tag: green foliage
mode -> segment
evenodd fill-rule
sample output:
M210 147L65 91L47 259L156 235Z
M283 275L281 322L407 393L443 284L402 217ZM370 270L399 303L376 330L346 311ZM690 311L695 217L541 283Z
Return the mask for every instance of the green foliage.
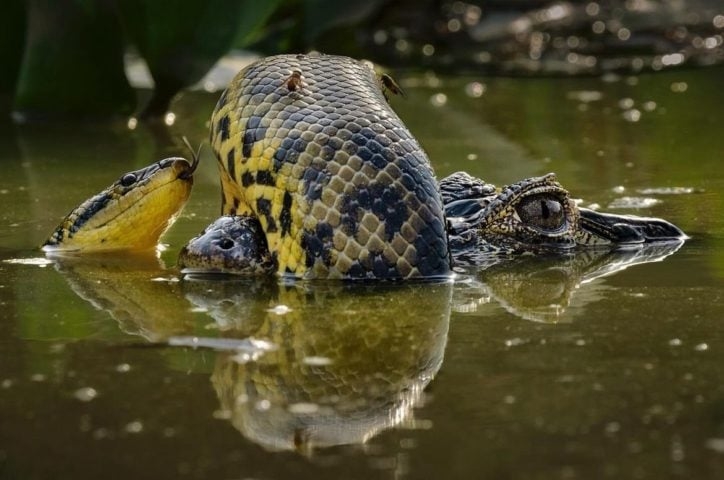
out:
M135 44L147 63L155 83L155 91L142 116L156 116L164 114L172 97L182 89L200 80L223 54L227 52L235 42L253 37L281 1L262 2L226 0L199 0L195 1L175 0L161 2L142 0L127 0L118 3L122 21L131 42Z
M303 2L304 8L304 39L310 44L324 33L334 28L347 27L347 32L350 36L349 27L360 24L377 12L386 0L373 0L357 2L342 2L335 0L306 0Z
M59 2L36 0L28 3L28 40L26 46L15 98L15 109L25 117L102 116L131 113L135 105L135 95L125 77L123 63L124 47L118 21L107 3L70 0Z
M3 5L3 14L0 18L0 29L5 33L3 42L0 42L0 64L4 66L0 71L0 102L7 103L12 97L14 93L19 72L25 40L25 34L26 14L24 4L22 0L8 0Z
M254 0L243 0L238 2L241 6L241 14L237 19L237 29L236 36L233 43L236 47L243 48L250 45L264 34L268 21L281 5L285 3L290 3L283 0L269 0L262 2Z
M142 116L159 116L165 113L172 98L182 89L200 80L221 56L233 46L243 47L261 36L268 19L283 2L279 0L260 2L249 0L171 0L162 2L151 0L120 0L113 2L99 0L27 1L28 27L28 41L21 68L20 64L25 36L25 5L18 0L12 0L5 8L2 29L10 34L0 49L0 58L7 67L0 76L0 94L10 97L15 90L15 108L24 117L107 116L117 114L128 115L134 110L136 98L125 77L123 57L127 44L134 44L149 66L156 88ZM17 89L14 83L19 74Z
M371 0L363 2L340 2L332 0L287 0L278 2L278 7L273 15L269 16L264 24L259 25L252 37L238 38L235 47L244 48L251 45L253 49L269 54L303 52L313 49L317 49L330 53L353 55L359 55L361 51L357 31L368 29L365 25L378 16L389 0Z

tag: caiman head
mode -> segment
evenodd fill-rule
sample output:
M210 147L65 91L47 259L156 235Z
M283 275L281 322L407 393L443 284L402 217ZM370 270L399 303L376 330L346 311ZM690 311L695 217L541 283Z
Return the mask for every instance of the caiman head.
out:
M635 248L644 244L658 242L682 242L687 236L676 226L662 219L602 213L578 207L553 174L529 178L499 189L463 172L459 172L443 179L440 183L450 234L451 250L455 253L463 252L515 254L526 253L566 253L589 248L620 249Z

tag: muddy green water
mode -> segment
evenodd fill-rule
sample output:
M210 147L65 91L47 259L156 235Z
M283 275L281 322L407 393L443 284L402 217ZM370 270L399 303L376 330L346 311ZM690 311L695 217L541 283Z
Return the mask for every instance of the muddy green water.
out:
M439 176L463 169L498 185L553 171L577 199L613 212L665 217L693 237L678 250L528 261L465 273L452 285L353 286L230 279L180 279L172 264L181 245L215 217L220 206L215 164L207 150L189 206L164 240L167 248L160 258L123 256L81 261L49 261L36 249L68 210L127 171L167 156L184 154L178 136L202 142L216 94L187 94L174 105L175 123L167 129L120 125L15 127L5 123L0 137L0 478L217 478L221 479L344 478L722 478L724 474L724 163L722 68L638 76L577 79L401 78L409 97L392 103L427 150Z

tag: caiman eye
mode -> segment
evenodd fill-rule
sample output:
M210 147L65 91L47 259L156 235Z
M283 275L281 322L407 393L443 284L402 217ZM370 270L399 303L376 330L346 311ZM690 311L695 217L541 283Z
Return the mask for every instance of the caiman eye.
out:
M131 186L132 185L137 181L137 176L133 173L127 173L121 178L120 182L122 186L127 187Z
M522 200L516 208L518 214L521 220L526 224L530 226L545 230L556 230L562 227L565 222L565 214L562 202L557 198L546 195L536 195Z

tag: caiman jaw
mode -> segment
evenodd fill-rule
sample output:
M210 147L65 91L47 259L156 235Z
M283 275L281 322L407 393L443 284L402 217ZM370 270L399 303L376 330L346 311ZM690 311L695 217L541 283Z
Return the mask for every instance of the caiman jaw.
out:
M583 246L610 245L623 247L646 243L683 241L688 237L676 226L662 219L604 213L581 208L579 212L579 226L575 236L577 244Z

